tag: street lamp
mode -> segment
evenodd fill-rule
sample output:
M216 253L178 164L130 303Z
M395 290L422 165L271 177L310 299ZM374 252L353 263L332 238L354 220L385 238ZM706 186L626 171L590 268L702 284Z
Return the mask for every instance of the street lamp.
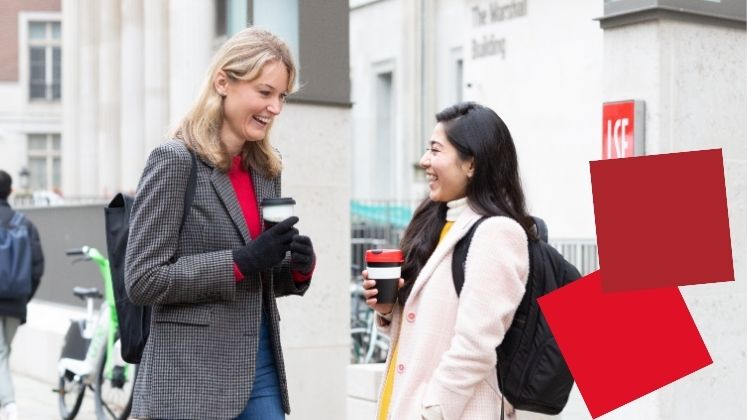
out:
M24 205L29 205L31 200L30 201L31 193L29 192L30 180L30 171L26 167L22 167L19 173L18 182L18 191L14 195L14 200L17 204Z
M19 186L20 190L24 193L28 192L30 177L30 172L26 167L22 167L22 168L19 173Z

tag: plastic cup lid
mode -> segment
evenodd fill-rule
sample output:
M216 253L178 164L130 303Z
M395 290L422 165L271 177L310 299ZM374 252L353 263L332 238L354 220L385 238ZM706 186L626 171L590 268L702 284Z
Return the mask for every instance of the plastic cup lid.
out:
M262 200L261 205L263 207L273 206L294 205L297 203L293 198L287 197L282 197L280 198L266 198Z
M374 250L367 250L365 256L367 262L375 262L390 263L395 262L402 263L404 259L402 251L398 249L376 249Z

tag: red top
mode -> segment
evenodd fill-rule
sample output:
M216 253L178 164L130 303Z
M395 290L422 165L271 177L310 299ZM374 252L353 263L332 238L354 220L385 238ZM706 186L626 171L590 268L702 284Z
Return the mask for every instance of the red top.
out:
M232 166L228 173L228 176L232 184L240 206L248 227L251 238L256 238L262 233L262 227L260 221L260 215L254 190L253 182L249 172L243 167L241 156L239 155L233 158Z
M251 175L243 166L241 156L237 155L233 159L231 168L228 173L228 177L231 182L241 209L247 224L251 238L257 238L262 232L262 226L253 183ZM308 273L301 273L293 270L291 272L293 280L297 282L302 282L311 280L313 269ZM235 263L234 265L234 272L237 283L245 278Z

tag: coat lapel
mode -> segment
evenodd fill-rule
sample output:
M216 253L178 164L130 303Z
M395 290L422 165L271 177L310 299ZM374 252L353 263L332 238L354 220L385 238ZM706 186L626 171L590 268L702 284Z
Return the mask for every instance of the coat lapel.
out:
M460 239L465 236L469 229L481 216L468 207L462 213L454 223L451 229L438 245L419 274L407 302L411 302L431 277L435 270L446 256L453 250Z
M246 244L250 239L248 228L233 187L227 174L223 173L216 168L213 168L210 180L213 187L226 208L233 222L240 232Z

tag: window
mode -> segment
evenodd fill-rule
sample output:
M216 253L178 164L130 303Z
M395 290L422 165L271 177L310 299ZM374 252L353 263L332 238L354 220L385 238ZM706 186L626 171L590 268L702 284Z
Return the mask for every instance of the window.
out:
M251 14L253 24L266 29L272 32L286 42L296 63L298 64L299 56L299 0L279 0L269 1L253 0Z
M464 63L462 53L462 47L459 47L450 49L450 55L451 69L449 77L452 79L451 86L451 91L449 94L450 98L450 102L457 103L463 101L463 94L465 86L464 79Z
M227 35L227 0L215 0L215 37L221 37Z
M258 0L214 0L215 10L215 35L217 39L218 45L244 28L253 25L269 30L287 43L294 59L298 62L299 58L299 0L276 0L272 1Z
M251 24L252 7L252 0L215 0L215 36L221 38L223 37L228 38Z
M395 165L393 161L394 139L393 112L394 106L393 99L393 76L392 72L377 73L376 80L376 137L373 154L375 167L372 174L375 181L378 198L389 199L394 198L394 171Z
M61 186L61 138L60 134L29 134L28 137L27 149L29 174L29 187L31 191L40 190L59 190Z
M52 22L30 21L29 26L29 98L33 100L59 100L61 96L61 22Z
M454 82L455 86L454 85L455 90L454 95L457 103L463 101L463 60L460 58L455 61L455 78Z

